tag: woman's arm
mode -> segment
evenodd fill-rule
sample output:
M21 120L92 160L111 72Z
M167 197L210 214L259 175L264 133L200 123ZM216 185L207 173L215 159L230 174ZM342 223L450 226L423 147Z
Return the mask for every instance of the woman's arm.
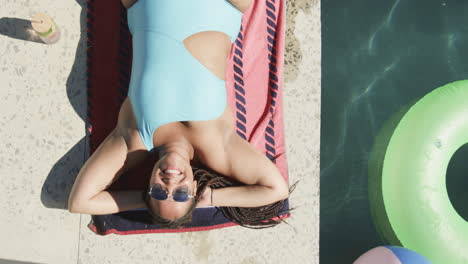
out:
M227 187L215 189L211 189L212 203L213 206L246 207L255 207L262 206L288 198L288 195L284 195L281 190L259 185L247 185L245 186Z
M289 194L289 189L286 182L273 162L251 144L243 139L234 131L227 142L225 154L229 167L227 175L247 185L244 186L226 187L212 190L212 205L217 206L250 207L254 207L266 205L287 198Z
M142 198L142 192L138 190L139 191L102 191L93 197L85 203L81 203L80 207L72 208L71 212L74 213L90 214L97 215L111 214L134 209L146 208L146 204L144 202Z
M68 202L68 210L73 213L94 214L109 214L137 208L146 208L141 197L141 192L131 191L105 191L114 181L118 179L125 169L125 163L128 151L127 145L124 136L119 127L116 127L101 144L86 162L79 172L71 191Z

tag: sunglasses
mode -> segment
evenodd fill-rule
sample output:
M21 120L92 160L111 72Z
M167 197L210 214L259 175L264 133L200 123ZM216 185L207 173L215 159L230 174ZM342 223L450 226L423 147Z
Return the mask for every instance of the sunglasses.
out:
M161 185L159 184L153 184L148 192L148 195L153 198L157 200L166 200L169 198L177 202L185 202L194 197L194 196L189 194L187 188L185 187L180 187L174 190L172 195L168 194L167 190L163 189Z

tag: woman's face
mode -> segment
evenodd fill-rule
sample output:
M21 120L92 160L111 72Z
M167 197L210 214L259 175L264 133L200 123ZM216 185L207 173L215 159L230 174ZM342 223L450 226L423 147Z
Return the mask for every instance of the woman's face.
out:
M173 195L174 191L183 189L187 191L189 195L196 195L196 181L194 181L193 176L192 168L188 159L180 155L176 152L171 152L169 153L163 153L159 160L156 163L153 169L149 184L148 191L154 184L158 184L163 190L167 191L168 195L169 196ZM192 198L184 202L177 202L169 198L166 200L157 200L150 197L149 202L149 206L151 206L152 211L157 212L162 218L174 220L185 215L193 201Z

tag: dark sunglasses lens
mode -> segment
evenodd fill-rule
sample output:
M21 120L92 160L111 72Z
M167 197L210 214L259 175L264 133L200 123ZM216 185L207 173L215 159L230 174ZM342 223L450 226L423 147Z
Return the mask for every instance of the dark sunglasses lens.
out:
M173 193L173 199L178 202L184 202L188 200L189 198L187 191L183 190L178 190Z
M165 200L169 197L168 196L165 190L164 190L160 187L162 186L156 185L152 188L151 196L156 199L159 200Z

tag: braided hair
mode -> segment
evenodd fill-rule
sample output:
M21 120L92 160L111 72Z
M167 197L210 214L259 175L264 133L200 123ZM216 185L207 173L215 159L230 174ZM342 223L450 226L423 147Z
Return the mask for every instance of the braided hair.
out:
M286 200L281 200L267 205L255 207L217 207L218 211L222 212L224 216L233 222L241 226L254 229L261 229L275 226L282 222L286 223L280 215L281 210ZM197 203L208 186L214 190L215 189L231 186L239 186L243 184L233 179L218 174L201 165L200 168L192 166L194 173L194 177L198 179L197 194ZM293 191L297 183L297 182L289 188L289 194ZM283 212L288 212L294 209L288 209Z

